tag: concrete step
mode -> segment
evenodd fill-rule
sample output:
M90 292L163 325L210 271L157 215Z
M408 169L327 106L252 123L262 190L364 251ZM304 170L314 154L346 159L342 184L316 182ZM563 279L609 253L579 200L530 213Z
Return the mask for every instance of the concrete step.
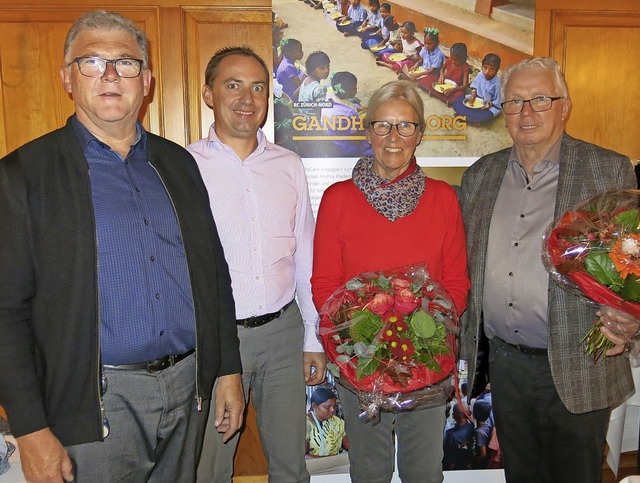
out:
M532 55L533 51L533 24L527 17L527 24L512 17L508 17L501 21L474 12L475 0L392 0L392 13L401 21L411 20L421 29L425 26L440 28L440 40L447 48L454 42L463 42L467 45L469 56L477 60L483 58L485 54L491 52L500 55L504 68Z
M528 7L535 11L536 0L510 0L509 3L511 4L515 4Z
M494 20L515 27L533 32L534 27L535 7L535 0L510 0L509 4L498 7L494 7L490 17ZM474 13L475 11L476 0L433 0L427 3L427 8L429 3L438 4L445 4L450 6L467 12Z
M523 4L512 3L502 6L492 8L491 18L497 21L533 32L534 28L535 10L535 4L532 8L530 5Z

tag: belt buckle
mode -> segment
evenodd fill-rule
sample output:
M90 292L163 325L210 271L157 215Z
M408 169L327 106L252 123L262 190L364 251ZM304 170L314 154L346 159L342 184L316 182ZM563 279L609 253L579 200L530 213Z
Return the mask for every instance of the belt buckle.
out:
M146 369L148 373L154 373L165 369L174 365L174 355L170 355L155 361L151 361L147 362L147 367Z

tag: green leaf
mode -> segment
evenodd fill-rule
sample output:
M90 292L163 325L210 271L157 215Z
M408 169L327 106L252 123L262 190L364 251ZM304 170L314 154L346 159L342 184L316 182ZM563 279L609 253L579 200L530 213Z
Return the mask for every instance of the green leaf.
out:
M372 281L372 284L374 284L382 288L386 291L390 286L392 277L387 277L383 275L385 274L380 273L378 278Z
M620 292L620 296L625 300L633 302L640 302L640 281L637 276L633 274L629 274L624 280L624 284Z
M436 325L435 321L432 316L428 314L421 309L415 312L412 316L410 321L410 325L415 334L419 337L424 338L429 338L433 336L436 330Z
M361 280L356 277L348 281L347 281L345 285L348 290L355 291L360 289L364 287L365 285Z
M363 310L354 312L352 320L357 321L350 327L349 331L351 339L355 342L362 342L367 345L369 345L382 328L384 324L380 317L368 311L361 311Z
M358 359L356 370L356 376L358 380L359 380L374 373L378 369L379 363L377 359L373 358L363 358Z
M426 364L426 366L429 370L440 373L442 372L442 368L440 364L439 364L437 360L433 359L433 360Z
M640 221L637 209L632 209L621 213L617 215L614 219L615 222L620 225L627 230L629 230L638 234Z
M617 293L621 290L624 282L615 268L613 262L607 253L599 251L591 251L585 260L585 267L586 271L598 280L602 284L610 288Z

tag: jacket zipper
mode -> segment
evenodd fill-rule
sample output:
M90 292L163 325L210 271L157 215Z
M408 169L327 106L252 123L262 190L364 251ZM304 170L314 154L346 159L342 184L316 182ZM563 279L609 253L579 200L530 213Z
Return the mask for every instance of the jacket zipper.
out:
M191 290L194 309L195 337L195 352L196 362L195 385L195 398L198 412L202 411L202 398L199 381L199 351L198 328L198 319L196 315L196 305L193 296L193 287ZM149 164L157 174L169 199L180 230L182 226L173 199L162 177L154 165L149 160ZM187 271L190 282L192 283L191 273L190 273L188 256L186 246L183 244L185 256L187 263Z

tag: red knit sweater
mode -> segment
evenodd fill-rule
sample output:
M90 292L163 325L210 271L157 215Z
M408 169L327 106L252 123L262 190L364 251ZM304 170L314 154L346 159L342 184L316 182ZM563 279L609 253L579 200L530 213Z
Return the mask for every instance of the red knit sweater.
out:
M374 210L351 179L336 183L326 190L320 204L315 230L313 272L311 282L314 303L319 310L334 291L355 275L368 271L391 269L419 262L425 262L432 278L440 282L450 295L460 315L464 311L470 285L467 272L466 248L463 223L455 191L447 183L427 178L426 188L415 210L409 215L392 222Z

